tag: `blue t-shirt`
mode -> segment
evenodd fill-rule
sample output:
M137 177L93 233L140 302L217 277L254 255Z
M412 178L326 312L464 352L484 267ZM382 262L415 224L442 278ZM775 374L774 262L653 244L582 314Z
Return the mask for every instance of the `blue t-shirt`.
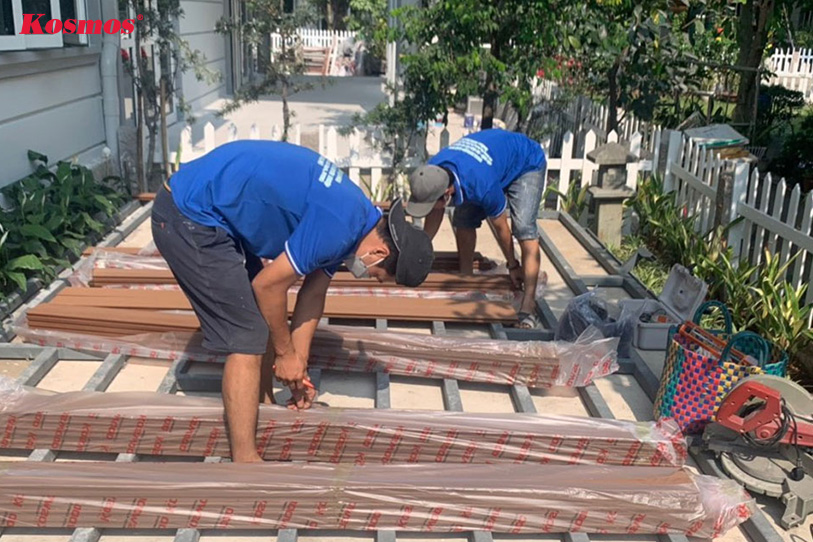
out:
M314 151L287 143L267 141L239 141L226 144L187 164L171 177L170 186L174 201L183 215L201 225L223 228L240 243L245 251L263 258L274 259L285 251L298 275L306 275L321 268L331 276L344 258L354 251L363 237L373 229L382 215L359 188L332 163Z
M543 169L546 164L545 154L540 145L523 134L497 129L488 129L466 136L440 152L429 160L429 164L445 167L453 172L455 187L454 204L458 206L465 202L470 202L484 208L488 216L493 218L501 215L506 209L507 202L504 192L512 182L527 172Z

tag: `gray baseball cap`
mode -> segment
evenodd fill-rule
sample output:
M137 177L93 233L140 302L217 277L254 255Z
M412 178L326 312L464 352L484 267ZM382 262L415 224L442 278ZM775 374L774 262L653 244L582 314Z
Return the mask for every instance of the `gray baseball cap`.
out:
M414 217L421 218L427 216L432 210L438 199L442 197L444 193L447 189L450 181L448 173L443 169L437 166L431 165L425 165L418 168L410 175L409 180L411 195L405 209L406 213Z

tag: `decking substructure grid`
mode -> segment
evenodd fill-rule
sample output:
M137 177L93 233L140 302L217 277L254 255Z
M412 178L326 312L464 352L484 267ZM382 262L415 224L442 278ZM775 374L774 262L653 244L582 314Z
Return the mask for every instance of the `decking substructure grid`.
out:
M84 390L105 391L127 363L127 356L113 353L102 358L99 354L62 348L44 347L23 344L1 343L0 359L33 360L17 380L26 386L36 386L60 360L102 362L85 386ZM540 232L540 243L545 253L575 295L586 293L590 286L622 287L633 298L652 296L633 276L617 276L619 264L588 231L584 230L567 215L557 214L544 217L558 219L610 275L597 277L579 277L544 231ZM220 374L195 373L189 360L176 360L170 366L157 391L161 393L193 392L220 392ZM538 309L546 330L521 330L504 327L500 324L487 324L488 334L495 339L518 340L551 340L558 321L545 299L538 299ZM631 358L619 360L621 368L619 374L633 376L649 398L653 399L658 387L658 378L634 350ZM761 511L739 528L752 542L781 542L782 538L770 524ZM595 383L578 389L581 400L590 416L608 419L615 417ZM458 380L443 379L440 386L445 410L463 412L463 405ZM375 376L374 408L386 409L391 407L391 385L389 373L377 372ZM525 385L512 385L509 390L514 409L518 413L537 413L531 393ZM203 534L196 529L181 529L174 532L138 529L127 534L174 536L174 542L198 542ZM252 531L250 537L276 537L277 542L297 542L299 533L295 528L276 531ZM702 472L723 476L712 457L693 449L691 454ZM105 530L78 528L70 536L71 542L99 542ZM27 461L55 461L58 453L48 449L38 449L29 454ZM684 535L654 535L637 539L665 542L689 542ZM591 537L584 533L560 533L562 542L590 542ZM491 532L479 531L467 533L469 542L494 542ZM375 531L375 542L396 542L399 534L395 531ZM368 322L353 321L353 325L370 325L379 330L387 330L392 324L383 318ZM430 322L433 335L445 335L448 328L444 321ZM44 302L53 297L59 289L58 285L42 293L35 301ZM117 454L115 462L137 462L140 456L133 454ZM310 369L310 377L318 390L322 379L322 370ZM203 462L219 462L225 459L218 457L204 457ZM26 533L31 530L14 528L6 532ZM369 536L369 533L344 532L356 536ZM432 535L439 540L445 535ZM231 535L240 538L239 531ZM446 535L451 539L461 535ZM348 323L337 319L334 323ZM4 533L0 529L0 542ZM41 529L32 532L44 533Z

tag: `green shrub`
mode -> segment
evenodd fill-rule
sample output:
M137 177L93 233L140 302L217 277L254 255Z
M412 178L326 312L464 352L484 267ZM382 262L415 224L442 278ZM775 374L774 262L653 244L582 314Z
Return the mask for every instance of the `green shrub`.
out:
M719 228L704 235L696 233L694 219L685 216L675 203L674 193L664 194L662 182L657 179L643 179L639 185L637 193L628 203L628 207L638 214L640 226L637 236L632 242L646 245L667 269L676 263L690 269L709 286L708 297L725 303L731 312L735 329L753 331L776 343L791 354L793 372L802 369L794 360L813 339L813 332L808 325L813 306L804 302L808 284L797 288L787 281L788 271L794 260L781 264L778 258L766 251L762 266L754 266L746 261L737 261L731 248L727 246L727 228ZM636 276L647 276L640 263L635 270ZM661 290L650 287L652 277L641 280L656 293Z
M582 220L583 216L588 207L587 192L589 185L587 182L582 187L580 179L574 179L569 182L566 194L559 191L557 186L551 184L546 189L542 199L546 201L551 193L555 195L561 200L561 210L571 215L578 221Z
M84 240L92 233L103 234L106 227L100 220L111 217L126 198L126 190L118 191L114 186L119 180L113 177L97 182L88 168L67 162L59 162L52 172L47 166L48 158L43 155L29 150L29 156L35 172L20 181L0 190L6 207L0 214L0 292L4 296L19 288L24 290L28 279L34 277L52 278L59 267L68 265L70 257L78 257Z

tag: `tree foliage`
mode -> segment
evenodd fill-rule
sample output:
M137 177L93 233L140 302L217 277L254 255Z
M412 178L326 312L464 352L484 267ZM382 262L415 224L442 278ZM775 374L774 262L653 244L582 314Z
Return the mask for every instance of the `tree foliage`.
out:
M139 14L135 21L135 50L132 56L123 49L122 60L124 69L133 79L137 94L143 105L137 108L137 121L140 131L146 128L148 140L147 163L151 166L157 143L160 128L165 141L166 128L165 107L177 96L176 82L180 73L192 72L199 81L215 82L221 75L206 67L206 57L194 48L176 32L176 21L184 15L180 0L119 0L119 8L125 13ZM143 153L141 149L138 167L139 184L146 190L146 180L142 171ZM149 40L154 46L158 56L157 62L153 62L143 44ZM178 106L184 114L189 115L191 111L181 97ZM164 172L168 171L168 151L164 144L163 149ZM139 148L142 144L140 136L138 142Z
M379 59L384 58L389 31L388 22L388 0L350 0L350 14L345 21L348 29L356 32L358 37L365 42L367 49L372 56Z
M426 8L410 7L395 11L401 25L395 36L405 47L402 58L405 92L423 90L427 95L421 107L426 119L444 115L449 106L471 95L484 96L483 128L490 127L497 98L517 109L521 118L525 117L531 105L531 85L541 62L555 50L557 42L556 26L553 21L560 2L553 0L447 0L435 2Z
M617 129L619 120L616 109L621 108L645 120L651 120L660 101L665 97L695 89L704 75L693 51L693 40L704 31L690 12L669 9L669 3L663 0L636 2L629 0L592 0L586 4L569 6L570 16L566 16L562 26L564 58L568 59L568 81L580 86L588 93L606 96L609 113L607 130ZM589 10L589 17L577 16L582 9Z
M301 91L313 88L313 84L302 80L301 75L306 71L306 64L302 55L297 29L315 21L315 13L307 7L298 9L292 13L285 12L284 8L278 0L242 0L244 17L222 18L217 25L217 31L224 34L237 33L241 38L243 46L251 61L256 61L256 73L252 69L249 82L235 91L233 98L219 113L223 115L234 111L246 104L259 101L264 95L280 95L283 112L283 140L287 140L289 130L294 112L290 110L288 100L291 95ZM279 50L275 50L271 45L270 39L273 34L279 35L281 44Z

